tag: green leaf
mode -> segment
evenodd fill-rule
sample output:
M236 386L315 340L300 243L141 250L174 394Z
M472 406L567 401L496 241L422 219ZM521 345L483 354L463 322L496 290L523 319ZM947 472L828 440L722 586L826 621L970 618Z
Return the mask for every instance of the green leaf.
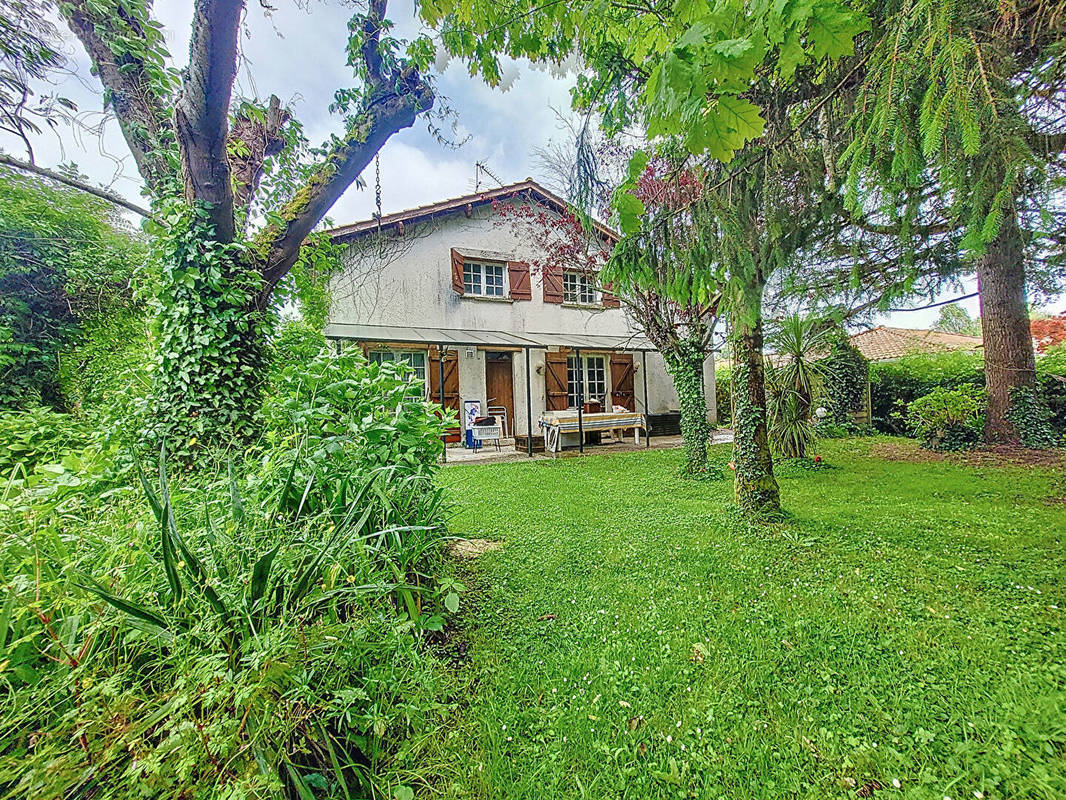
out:
M170 628L163 617L138 604L125 600L114 595L109 592L90 578L87 583L81 583L75 584L96 595L117 609L129 615L165 630Z
M454 614L458 612L460 603L459 595L453 591L446 594L444 600L444 604L448 611Z

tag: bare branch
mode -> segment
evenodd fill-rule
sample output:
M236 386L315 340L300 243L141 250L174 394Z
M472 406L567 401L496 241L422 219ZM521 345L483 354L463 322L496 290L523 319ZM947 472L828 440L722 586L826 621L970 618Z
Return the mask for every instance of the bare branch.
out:
M39 175L48 179L79 190L89 194L133 212L145 218L153 218L149 210L128 201L116 194L46 168L25 162L0 153L0 164L29 173Z
M189 64L174 116L182 158L186 199L191 203L200 202L208 204L208 218L214 225L216 238L222 242L231 242L235 235L234 196L227 150L228 118L233 83L236 75L238 34L243 0L197 0L194 11Z

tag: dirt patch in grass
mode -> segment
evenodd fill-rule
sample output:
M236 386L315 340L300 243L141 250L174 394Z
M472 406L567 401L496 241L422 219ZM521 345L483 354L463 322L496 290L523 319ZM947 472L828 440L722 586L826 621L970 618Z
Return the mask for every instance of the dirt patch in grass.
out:
M922 463L945 461L972 466L1021 466L1062 468L1066 467L1066 454L1061 450L1031 449L1016 445L998 445L981 447L973 451L958 453L939 453L923 449L914 441L901 440L890 442L877 442L872 445L870 452L872 456L891 461L904 461Z
M486 553L503 547L502 542L480 538L472 539L457 539L448 543L448 551L454 557L460 559L474 559Z

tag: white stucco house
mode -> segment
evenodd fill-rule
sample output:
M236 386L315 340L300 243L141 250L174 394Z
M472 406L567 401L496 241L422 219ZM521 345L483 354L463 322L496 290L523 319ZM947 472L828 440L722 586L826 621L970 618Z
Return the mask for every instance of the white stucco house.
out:
M325 335L340 348L359 346L371 360L404 360L424 379L429 398L463 414L467 401L478 400L482 411L506 418L507 435L515 436L523 449L538 438L541 415L581 407L610 411L618 406L647 415L651 435L676 433L679 402L660 355L631 322L623 304L584 273L553 265L530 269L545 257L535 234L519 225L500 224L500 204L535 204L539 213L565 213L566 202L529 179L522 182L335 228L329 232L335 242L347 245L345 267L331 282L332 305ZM709 357L704 368L710 419L714 423L714 364ZM598 231L606 242L616 235L603 226ZM458 429L449 440L460 440Z

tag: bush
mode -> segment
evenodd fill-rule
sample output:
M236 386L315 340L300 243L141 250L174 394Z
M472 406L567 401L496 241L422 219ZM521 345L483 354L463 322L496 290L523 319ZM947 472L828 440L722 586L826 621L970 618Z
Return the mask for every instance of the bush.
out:
M1037 373L1038 387L1050 413L1049 423L1054 431L1060 436L1066 435L1066 343L1047 348L1045 354L1037 358Z
M1014 427L1023 446L1040 449L1051 448L1061 444L1061 437L1057 436L1051 424L1051 413L1038 387L1022 386L1013 388L1010 398L1010 408L1007 418Z
M872 423L878 431L895 435L907 435L908 429L902 409L913 401L928 394L937 388L954 389L964 387L984 387L983 357L979 354L959 352L932 355L926 354L909 356L893 361L871 363L870 368Z
M835 425L837 429L847 431L857 427L852 419L851 412L865 410L866 389L870 374L870 363L851 343L846 334L842 330L835 332L829 356L822 360L825 365L818 400L823 403L828 413L823 423L817 425L820 434L824 426Z
M0 169L0 407L19 407L41 403L61 408L65 405L57 383L60 355L86 320L98 318L133 304L131 285L136 266L144 260L144 244L125 229L108 203L85 193Z
M938 451L954 451L971 449L980 441L984 425L983 415L984 395L983 390L967 386L956 389L938 387L928 394L907 404L906 426L926 449Z
M446 509L434 479L445 423L401 366L371 365L355 354L334 360L324 355L277 370L263 410L262 439L233 456L233 467L211 468L227 454L196 450L195 468L141 480L131 462L99 444L100 435L84 423L48 410L2 418L26 445L15 457L34 466L0 492L0 570L5 590L0 606L0 653L7 690L0 700L0 795L46 797L82 795L210 798L392 796L401 776L411 781L410 751L442 722L447 681L423 644L459 606L460 584L441 576ZM103 422L105 408L87 416Z

